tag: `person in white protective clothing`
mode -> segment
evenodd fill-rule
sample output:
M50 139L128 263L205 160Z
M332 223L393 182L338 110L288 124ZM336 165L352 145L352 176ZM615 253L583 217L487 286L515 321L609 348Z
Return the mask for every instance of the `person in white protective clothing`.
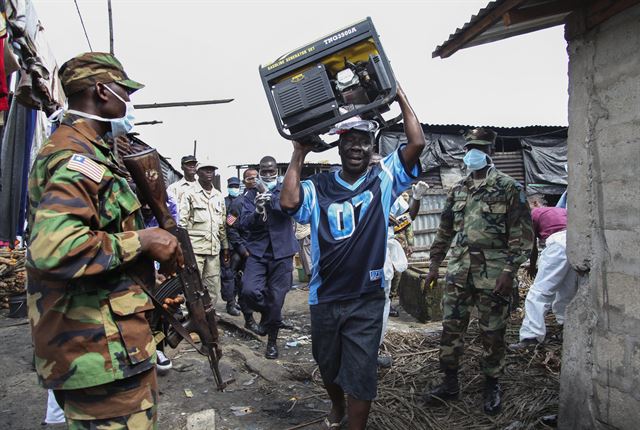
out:
M574 296L577 288L577 275L567 259L566 248L567 211L563 208L545 206L543 197L538 194L529 198L534 232L537 238L545 244L545 249L541 252L536 275L537 244L534 242L530 263L529 273L535 276L534 282L526 296L525 305L525 316L519 334L520 342L510 345L510 349L517 351L529 348L536 345L544 340L546 334L545 315L551 308L558 323L563 324L566 307Z
M408 260L404 250L399 241L394 238L394 229L391 225L388 227L387 248L386 258L384 266L385 292L385 304L383 316L383 323L380 341L380 345L382 345L387 329L391 306L391 300L390 296L392 283L394 276L398 276L408 268ZM402 194L397 198L392 207L390 213L392 217L396 218L408 212L409 216L412 221L417 217L419 210L421 200L429 187L425 182L420 181L412 186L412 195L409 203ZM392 361L391 356L378 353L378 366L386 368L391 367ZM371 158L377 163L375 155Z

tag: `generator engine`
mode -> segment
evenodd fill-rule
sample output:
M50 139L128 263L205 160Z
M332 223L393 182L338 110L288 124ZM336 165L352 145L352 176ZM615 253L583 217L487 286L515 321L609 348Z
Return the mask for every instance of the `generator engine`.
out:
M388 123L381 114L387 111L396 94L396 84L394 76L371 19L368 18L282 56L275 61L259 69L266 95L279 133L286 139L297 140L326 133L335 124L356 115L364 119L374 119L384 126ZM332 145L326 144L326 149Z

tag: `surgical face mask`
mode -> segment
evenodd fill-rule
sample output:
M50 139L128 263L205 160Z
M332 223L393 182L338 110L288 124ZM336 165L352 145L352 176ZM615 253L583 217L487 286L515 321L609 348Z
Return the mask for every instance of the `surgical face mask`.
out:
M264 175L260 174L260 180L264 183L269 190L273 190L277 185L277 174L271 175Z
M118 98L122 102L124 103L126 108L125 115L120 118L106 118L76 110L68 110L69 113L86 118L104 122L109 122L111 126L111 135L114 137L123 136L129 133L133 129L135 120L134 107L132 102L127 102L116 93L112 89L105 85L105 88Z
M238 188L228 188L228 192L229 196L234 197L236 197L240 195L240 189Z
M477 171L482 169L487 166L488 162L487 159L489 158L487 154L480 150L473 148L467 152L463 159L463 161L470 171Z

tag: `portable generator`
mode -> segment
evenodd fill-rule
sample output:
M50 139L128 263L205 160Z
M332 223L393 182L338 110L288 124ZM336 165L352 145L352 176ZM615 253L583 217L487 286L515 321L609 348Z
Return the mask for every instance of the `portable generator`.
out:
M381 113L388 112L390 103L395 99L397 86L391 67L383 49L371 18L363 20L286 54L269 64L260 67L259 71L268 101L279 133L286 139L296 140L327 133L333 125L356 115L364 119L376 120L383 126L388 125ZM324 143L324 149L334 146Z

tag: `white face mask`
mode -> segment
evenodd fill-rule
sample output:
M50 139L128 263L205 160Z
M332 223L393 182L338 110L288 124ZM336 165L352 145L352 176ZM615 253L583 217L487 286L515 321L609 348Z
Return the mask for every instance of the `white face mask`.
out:
M66 111L69 113L86 118L93 119L99 121L111 123L111 133L113 137L123 136L129 133L133 129L135 120L134 107L132 102L127 102L116 93L112 89L105 85L105 88L118 98L122 102L125 104L126 108L125 115L120 118L105 118L95 115L71 109Z

